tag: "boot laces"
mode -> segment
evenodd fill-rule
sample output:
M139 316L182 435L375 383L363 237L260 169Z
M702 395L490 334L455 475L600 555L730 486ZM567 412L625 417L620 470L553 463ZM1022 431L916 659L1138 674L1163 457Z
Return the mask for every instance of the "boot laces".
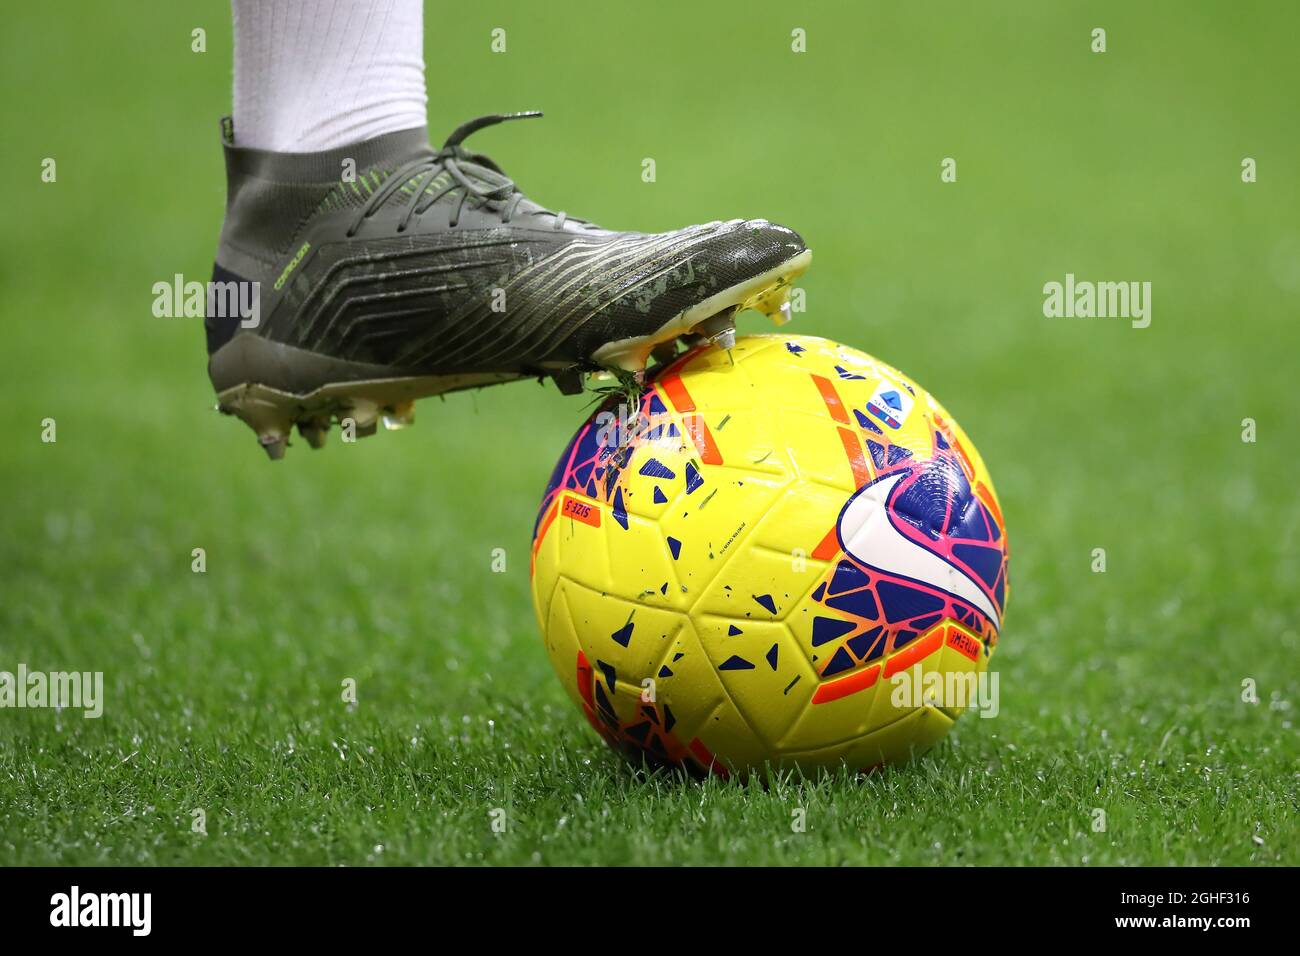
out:
M364 222L373 216L397 190L409 183L414 183L412 196L397 227L397 232L404 232L413 220L449 194L458 193L458 198L449 220L449 226L455 229L467 201L479 206L497 204L503 223L509 223L525 196L515 183L488 157L470 152L461 145L475 131L504 122L543 116L539 110L504 114L490 114L473 119L457 127L432 157L423 157L398 168L372 195L346 234L351 239ZM563 211L556 213L541 209L542 214L553 216L554 229L561 230L569 219ZM445 173L448 180L430 194L426 190Z

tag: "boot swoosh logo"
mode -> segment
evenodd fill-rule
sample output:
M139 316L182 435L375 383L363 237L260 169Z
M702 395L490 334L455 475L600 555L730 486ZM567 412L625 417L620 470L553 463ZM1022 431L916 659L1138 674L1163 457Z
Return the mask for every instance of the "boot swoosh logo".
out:
M980 611L1000 630L1000 617L996 606L981 586L961 569L904 535L889 518L889 502L899 484L908 474L904 472L885 476L859 490L848 502L841 513L837 526L840 547L858 562L874 570L911 580L940 590Z

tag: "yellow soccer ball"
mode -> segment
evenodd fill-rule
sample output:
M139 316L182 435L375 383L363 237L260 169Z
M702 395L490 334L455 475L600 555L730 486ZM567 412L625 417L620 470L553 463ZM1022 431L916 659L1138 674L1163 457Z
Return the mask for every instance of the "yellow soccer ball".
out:
M656 373L632 408L608 402L577 430L554 469L534 530L531 576L534 602L548 655L568 693L607 743L649 763L724 774L797 767L865 769L910 757L933 745L988 685L980 680L998 638L1007 590L1007 540L1001 511L986 467L968 437L938 402L907 376L863 352L819 338L767 335L740 338L732 351L699 347Z

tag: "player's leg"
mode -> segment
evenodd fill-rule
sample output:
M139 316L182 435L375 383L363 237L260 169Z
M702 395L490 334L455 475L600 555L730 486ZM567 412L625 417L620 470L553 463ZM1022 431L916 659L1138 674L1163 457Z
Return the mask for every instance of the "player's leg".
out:
M236 146L276 152L319 152L426 125L426 97L421 0L232 0L234 52L233 113Z
M550 376L567 392L580 390L584 371L604 367L635 373L683 336L703 336L725 346L733 340L735 311L753 307L779 320L788 316L789 284L807 268L811 255L796 232L761 219L717 221L657 234L611 231L530 201L494 161L464 145L470 135L492 124L533 114L493 115L464 123L435 150L422 125L423 87L418 83L420 0L308 2L304 0L236 0L236 115L224 127L228 196L207 321L209 372L222 409L249 423L272 458L282 455L293 425L317 448L332 420L352 419L359 434L409 421L415 398L526 377Z

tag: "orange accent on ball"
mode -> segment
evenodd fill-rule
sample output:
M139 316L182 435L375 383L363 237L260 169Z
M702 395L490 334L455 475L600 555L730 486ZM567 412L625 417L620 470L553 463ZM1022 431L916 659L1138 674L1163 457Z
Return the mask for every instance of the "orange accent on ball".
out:
M593 527L600 527L601 521L601 513L598 505L581 501L566 494L562 510L563 515Z
M703 463L713 465L721 465L723 460L702 414L697 414L695 404L679 374L674 373L663 377L656 383L663 391L667 399L681 415L684 429L695 445Z
M928 656L942 646L945 628L937 627L925 637L917 641L897 654L886 663L884 673L886 678L891 677L898 672L906 669Z
M844 425L849 425L849 420L844 405L833 384L827 378L812 373L811 378L818 389L831 417L837 422Z
M817 688L812 697L812 704L818 704L836 700L869 688L874 685L880 673L880 665L877 664L863 671L823 683Z
M838 431L852 472L856 488L862 488L871 481L871 475L861 445L856 435L850 429L841 427Z
M817 546L811 553L811 557L818 560L828 561L835 557L839 550L839 544L836 526L832 527Z
M954 627L948 629L947 646L952 647L972 661L978 661L980 644L977 640Z
M543 520L533 543L530 558L530 580L534 573L536 557L541 544L549 528L558 514L558 502L553 502L549 508L546 516Z

